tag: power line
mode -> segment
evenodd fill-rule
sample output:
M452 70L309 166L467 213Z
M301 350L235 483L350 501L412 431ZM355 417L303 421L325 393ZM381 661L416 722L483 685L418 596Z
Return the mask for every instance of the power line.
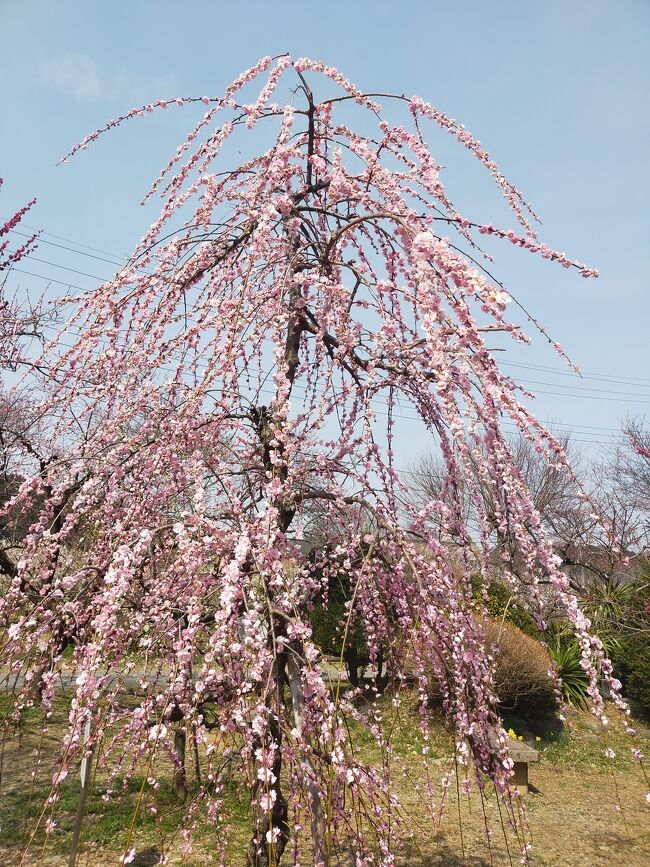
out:
M543 385L566 389L573 389L583 391L602 393L623 395L624 396L650 398L650 394L640 393L621 392L620 390L595 388L584 386L575 386L563 383L556 383L544 381L522 379L518 379L517 382L522 383L526 383L538 385Z
M76 249L72 247L46 240L41 234L37 241L38 245L44 244L50 246L80 255L89 258L113 265L119 266L126 263L126 259L124 262L117 261ZM30 234L12 228L11 232L22 237L30 238L34 236Z
M650 403L650 400L628 400L627 395L623 397L602 397L590 394L564 394L560 392L552 391L546 391L542 389L536 389L535 394L547 394L559 397L569 397L593 400L600 400L615 401L621 403ZM210 365L206 362L195 362L197 368L203 369L207 369ZM585 389L589 391L603 391L603 393L611 393L604 389ZM78 338L82 336L80 332L76 332ZM531 382L531 380L522 380L522 382ZM647 395L638 395L645 398ZM551 385L553 383L541 383ZM160 368L164 369L161 364ZM614 428L609 429L614 431Z
M523 362L509 361L499 361L504 365L548 372L558 375L586 379L601 379L605 381L611 381L625 384L623 380L630 380L637 383L645 382L650 384L650 378L638 377L622 374L615 374L590 372L572 373L557 367L531 364ZM96 256L90 257L112 264L118 265L127 264L128 260L126 257L111 253L99 248L56 234L42 231L35 227L21 221L20 225L34 232L40 232L39 241L54 246L85 256L91 256L82 250L66 247L44 240L46 237L55 238L96 253L101 253L111 259L102 259ZM27 237L32 236L13 228L14 233ZM94 279L104 279L95 276Z
M584 436L591 435L595 436L602 435L597 433L591 434L590 431L620 433L620 428L616 427L590 425L581 423L569 422L559 422L555 420L536 419L539 423L551 429L556 429L560 432L579 433ZM206 361L193 362L198 369L208 369L211 365ZM378 395L370 399L388 406L388 400ZM157 369L172 373L176 372L162 364L158 364ZM58 345L62 346L69 349L74 348L74 344L69 344L59 340ZM248 368L254 373L263 373L262 368ZM78 337L84 336L78 331L69 331L68 333ZM44 328L50 330L57 331L56 326L44 326ZM396 397L395 404L399 407L400 400ZM302 386L295 386L301 388L306 388Z
M57 280L48 276L29 271L16 267L12 267L10 271L24 274L44 280L50 283L54 283L65 286L69 288L76 289L80 291L87 291L87 287L82 287L66 281Z
M545 385L552 388L568 388L580 391L587 391L602 394L617 394L622 396L614 398L601 398L624 403L627 398L639 397L644 398L650 398L647 394L621 392L617 390L604 389L575 385L565 385L544 381L521 379L517 382L539 385ZM32 260L80 275L99 280L103 283L108 282L109 278L105 278L33 256L29 256ZM81 287L75 287L71 284L67 284L62 281L52 280L55 282L81 289ZM551 394L556 392L548 392L536 389L536 393L545 394ZM633 400L630 402L639 403L650 402L645 400ZM590 395L579 394L572 396L584 397L589 397ZM567 397L571 396L557 392L558 396ZM49 279L41 275L32 274L32 276L39 276L43 279ZM30 273L19 269L13 269L22 273ZM506 362L500 362L504 364L515 364Z
M594 388L542 381L522 379L518 382L539 385L545 385L554 389L563 387L575 391L584 392L589 391L595 394L568 394L557 391L548 391L536 389L534 393L562 397L573 397L620 402L627 402L643 404L650 403L650 400L637 400L633 398L646 398L646 394L621 392L617 390ZM645 386L641 384L650 381L640 377L617 378L609 374L585 374L581 376L547 366L528 364L521 362L499 361L499 364L530 370L538 370L567 377L586 378L613 384ZM106 278L33 256L31 257L34 261L107 283ZM87 291L85 287L19 268L12 268L16 272L21 273L81 291ZM48 241L43 242L74 253L116 265L119 263ZM49 233L42 233L93 250L111 255L100 249L82 244L67 238ZM577 425L575 427L605 431L615 431L618 429L601 426ZM616 394L618 397L600 397L600 395ZM572 427L564 426L566 430L573 431ZM411 417L403 417L415 420Z
M603 435L598 433L591 434L590 431L609 431L616 433L620 429L603 426L586 425L578 423L573 424L553 422L541 419L537 419L539 423L545 426L556 435L571 435L572 442L599 445L611 445L624 442L623 438L611 436L608 440L587 439L583 437ZM392 417L404 420L422 422L421 416L407 416L392 412ZM209 366L207 362L197 362L196 367L206 370ZM370 399L388 406L387 401L379 396ZM175 372L171 368L158 364L157 369L169 372ZM570 397L576 397L576 395L562 395L555 392L540 392L539 393ZM375 414L388 417L388 413L377 410L372 410ZM270 389L260 388L259 391L266 394L274 394ZM73 288L83 289L61 281L51 280ZM69 348L73 348L73 344L67 344L60 341L59 345ZM518 430L517 426L509 422L502 422L503 425L508 425ZM13 270L28 274L32 273L15 267ZM297 385L294 387L307 391L306 387ZM615 398L591 398L595 399L616 400ZM579 395L583 397L592 397L588 395ZM643 401L633 401L637 403L643 403ZM575 437L576 432L581 438ZM575 430L580 427L585 430Z
M72 273L98 280L102 283L109 282L109 278L104 278L97 275L75 269L68 266L57 263L31 255L29 257L30 261L34 261L64 270L68 271Z
M650 404L650 400L640 400L631 396L631 400L627 397L603 397L599 395L587 394L566 394L555 391L548 391L536 389L534 394L543 394L551 396L586 399L616 402L642 404ZM28 275L43 279L81 291L86 291L83 287L64 281L57 280L53 278L46 277L20 268L12 268L11 270ZM197 363L196 367L206 368L209 366L205 363ZM606 394L611 393L607 390L591 389L589 390L596 391ZM527 382L527 380L522 380L522 382Z
M650 400L628 399L624 397L620 398L585 394L567 394L555 391L548 391L537 389L534 391L535 395L540 394L550 395L560 397L585 399L639 404L650 404Z
M521 362L509 361L499 362L504 365L552 373L555 375L573 377L583 379L587 379L626 384L650 383L650 379L626 375L622 375L601 373L590 373L584 372L580 374L570 372L555 367L535 365Z
M607 427L600 425L588 425L577 423L551 421L543 419L537 419L538 422L546 427L553 433L560 436L570 434L573 442L610 444L617 442L624 442L619 428ZM393 417L408 421L423 421L420 416L405 415L393 412ZM609 437L608 440L584 439L576 439L576 433L581 437L601 437L606 435L603 431L619 435ZM387 407L389 402L379 395L370 399L370 403L377 403ZM175 373L175 369L163 364L159 364L156 369L170 373ZM210 367L209 362L195 362L196 367L203 370ZM274 395L275 393L270 389L262 386L258 391L263 394ZM310 390L305 386L295 383L294 388L306 393ZM74 344L61 341L57 344L68 349L74 348ZM389 413L372 409L375 414L387 417ZM510 426L514 429L519 429L516 425L510 422L502 422L502 424ZM314 391L318 395L324 395L325 391L317 389ZM256 373L262 373L261 369L250 371ZM395 404L399 407L399 400ZM577 430L581 427L585 430Z
M604 440L584 437L596 437L600 434L573 430L564 424L561 429L554 431L552 427L559 427L558 423L548 423L549 431L557 436L570 435L571 442L592 445L613 446L622 444L626 441L621 437L612 436ZM390 413L371 407L373 415L402 420L423 423L422 417L406 415L394 411ZM500 425L514 431L519 431L519 427L513 422L503 420ZM292 389L301 391L305 395L311 391L308 387L295 382ZM276 395L273 390L261 385L255 392L261 394ZM370 399L369 404L376 402L388 407L388 402L379 396ZM174 369L161 363L156 369L170 373L175 373ZM206 369L210 366L208 362L196 362L196 368ZM315 389L315 395L324 396L325 392L321 389ZM59 345L69 348L73 348L73 344L67 344L61 341ZM254 374L264 372L259 368L251 370ZM617 431L613 428L597 428L601 430L608 430ZM542 424L546 423L538 420ZM576 437L577 432L580 436Z
M61 240L79 247L96 252L120 261L125 262L126 258L122 256L108 252L102 249L94 247L66 237L47 232L41 231L38 227L31 226L22 221L19 224L33 232L40 232L41 237L45 236ZM6 221L9 218L1 218Z

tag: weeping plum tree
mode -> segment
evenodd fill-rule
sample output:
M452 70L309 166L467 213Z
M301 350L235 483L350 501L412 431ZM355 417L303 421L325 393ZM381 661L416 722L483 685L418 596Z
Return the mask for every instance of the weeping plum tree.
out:
M343 638L359 630L372 660L381 651L389 676L398 679L407 660L419 696L423 734L428 733L428 697L435 680L468 786L494 784L517 822L508 784L510 769L470 574L487 568L494 526L513 541L527 569L527 590L543 577L562 595L582 644L594 712L604 717L595 671L611 671L572 596L500 426L507 419L554 464L565 464L562 446L528 412L485 344L494 331L527 339L504 315L512 295L483 268L478 235L495 236L591 278L596 272L547 247L535 237L533 212L469 132L422 99L363 93L330 66L285 56L263 59L231 84L221 98L202 97L206 112L151 187L164 200L163 210L114 279L78 297L61 337L45 350L53 375L45 403L52 418L51 442L66 442L64 453L23 484L12 505L44 497L40 519L32 526L2 611L6 626L2 662L20 674L15 713L37 699L49 710L63 653L70 645L77 686L49 803L55 804L60 783L85 748L102 743L100 766L128 777L143 769L154 800L164 758L184 774L185 739L199 785L184 818L186 847L203 808L216 830L216 846L224 858L229 821L226 787L233 778L247 781L254 820L247 858L250 865L278 864L283 855L297 863L306 828L314 864L328 865L337 851L354 852L357 864L393 864L395 849L407 831L391 778L391 749L376 718L324 679L309 619L314 602L327 606L327 586L340 573L351 592L340 627ZM488 172L513 213L519 231L475 223L455 210L425 139L428 124L450 133ZM397 402L415 409L445 464L440 496L415 506L394 464ZM300 539L309 512L316 505L336 531L336 542L306 557ZM387 758L377 767L364 764L349 744L346 717L371 730ZM87 137L70 155L129 118L202 100L182 98L142 106ZM136 711L119 703L123 679L130 670L141 676L142 696ZM479 528L473 538L464 522L466 496L472 497ZM494 491L489 522L483 494L486 484ZM387 121L387 105L404 116L400 125ZM128 863L135 852L129 835L123 858ZM445 794L428 790L430 809ZM90 720L90 743L84 747L83 730ZM433 512L440 532L427 532Z
M27 305L21 305L16 300L5 296L5 282L8 272L35 249L37 234L22 233L25 241L12 247L10 233L15 231L23 218L35 203L34 199L21 208L11 217L0 224L0 370L17 368L24 359L21 347L23 339L38 336L39 311L38 307L31 308ZM0 190L5 180L0 177Z

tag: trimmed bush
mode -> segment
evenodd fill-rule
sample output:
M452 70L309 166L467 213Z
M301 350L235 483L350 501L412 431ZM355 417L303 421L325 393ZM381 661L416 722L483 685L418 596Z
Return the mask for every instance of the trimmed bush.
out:
M348 615L347 605L352 596L348 577L342 573L330 582L326 604L319 600L315 601L310 617L313 637L324 653L339 657L343 650L343 660L346 666L350 683L354 686L360 685L360 673L370 662L367 646L358 619L353 616L348 632L345 647L343 647L343 638Z
M551 664L549 653L541 643L510 623L489 619L486 628L486 643L495 655L495 690L502 710L512 711L523 716L537 715L546 716L554 712L556 705L553 680L548 675Z

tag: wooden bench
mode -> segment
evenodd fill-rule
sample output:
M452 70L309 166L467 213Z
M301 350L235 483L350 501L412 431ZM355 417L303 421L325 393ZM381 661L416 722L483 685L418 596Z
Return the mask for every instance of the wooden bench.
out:
M539 760L539 752L524 742L508 736L508 741L507 745L509 754L514 763L514 776L512 784L517 789L520 794L527 794L529 790L528 773L528 766L530 762L535 762Z
M516 788L520 794L527 794L529 791L528 774L528 763L539 761L539 752L524 742L506 734L508 753L514 764L514 774L511 785ZM496 732L492 727L490 730L490 736L493 746L497 746L496 736Z

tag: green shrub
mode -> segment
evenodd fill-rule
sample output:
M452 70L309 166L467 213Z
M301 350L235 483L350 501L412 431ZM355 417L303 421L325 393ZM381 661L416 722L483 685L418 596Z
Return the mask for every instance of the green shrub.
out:
M604 649L608 656L613 656L620 643L620 636L628 625L634 604L635 586L612 576L597 576L581 590L580 599L581 608L591 621L591 628L603 643Z
M493 619L510 623L532 638L539 639L540 633L533 616L513 594L513 590L502 582L493 580L488 588L487 614ZM476 600L481 599L481 578L477 576L471 580Z
M360 684L360 674L369 662L369 655L362 629L357 618L352 617L348 628L344 647L343 640L348 620L348 602L353 598L347 575L342 572L330 580L326 600L320 599L316 600L310 615L310 622L314 640L324 653L339 657L343 654L343 660L346 666L350 682L354 687Z
M641 635L627 637L622 643L620 648L616 652L615 662L617 673L623 684L624 695L640 706L645 715L650 715L650 637Z
M567 627L558 623L554 623L549 626L546 638L547 646L558 676L561 680L561 690L563 699L568 703L580 707L585 707L588 696L589 678L581 663L582 657L581 648L572 631Z
M650 715L650 581L646 580L633 585L630 594L626 622L626 628L619 631L616 644L612 651L612 659L615 674L622 682L624 695L636 704L646 715Z

